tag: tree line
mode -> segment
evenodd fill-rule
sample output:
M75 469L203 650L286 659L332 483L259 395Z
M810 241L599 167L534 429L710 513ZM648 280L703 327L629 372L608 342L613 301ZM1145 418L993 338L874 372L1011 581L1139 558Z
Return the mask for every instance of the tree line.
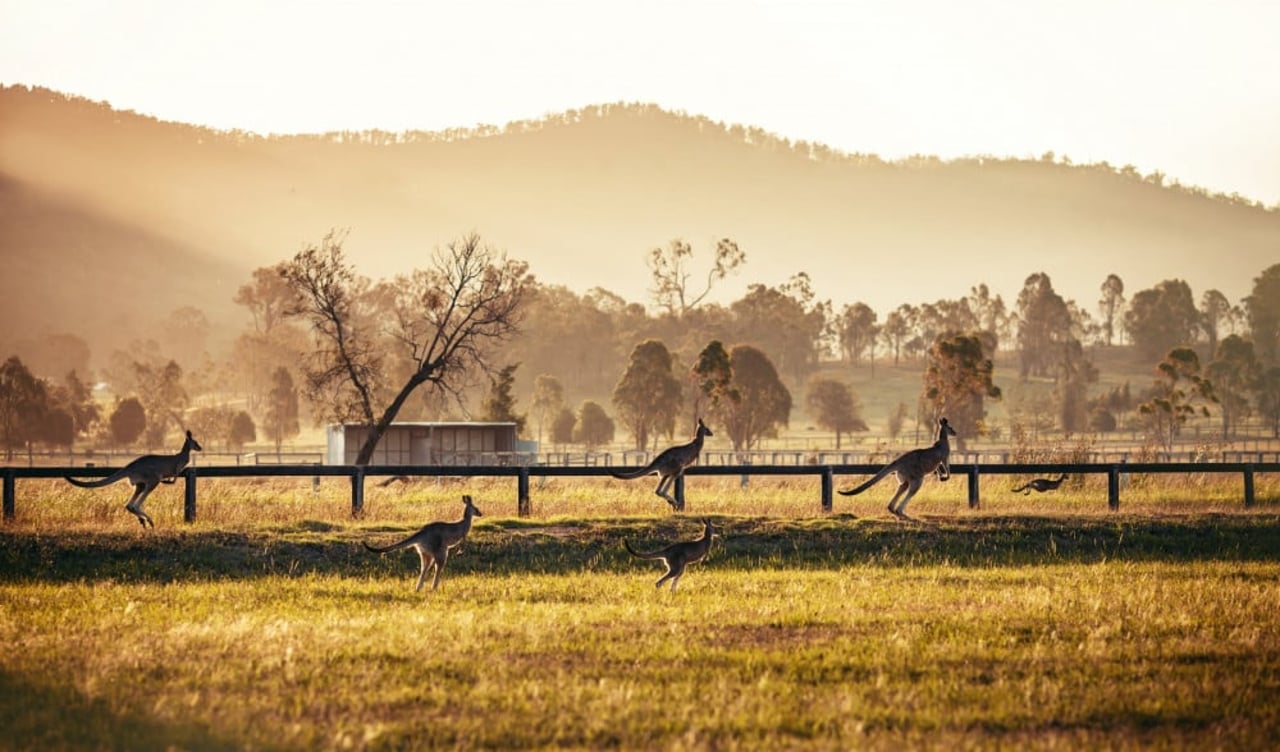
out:
M114 446L157 445L182 425L233 450L262 436L277 447L299 433L302 423L359 422L375 428L357 461L367 461L381 432L392 420L477 418L516 421L523 435L558 444L603 445L615 441L619 424L639 450L652 447L703 417L717 424L736 450L752 449L788 425L798 391L814 422L840 437L869 429L847 374L886 363L919 365L922 380L916 414L947 415L962 437L984 435L987 402L1003 398L993 370L997 351L1015 353L1019 378L1051 381L1059 429L1068 433L1115 430L1118 413L1130 412L1156 438L1167 445L1191 417L1217 411L1227 438L1247 415L1258 414L1280 435L1280 264L1257 276L1251 295L1234 304L1217 290L1205 290L1197 303L1187 282L1172 278L1126 298L1123 281L1112 273L1101 282L1098 300L1088 308L1060 297L1045 272L1031 273L1012 306L981 284L961 298L897 306L881 318L868 304L818 301L804 272L777 286L751 284L741 298L726 305L705 302L710 289L746 264L746 254L731 238L718 239L705 260L682 238L652 249L644 258L652 282L650 308L597 287L582 293L537 282L524 262L513 260L472 232L424 255L419 267L385 280L368 279L343 255L344 232L332 231L284 262L255 270L234 297L251 319L223 361L188 352L205 341L210 325L197 310L176 310L168 323L171 351L187 350L183 365L151 339L112 354L102 374L116 396L114 405L99 406L86 382L88 347L67 334L58 341L76 367L55 384L11 356L0 371L0 437L8 450L36 445L64 447L79 439ZM1096 393L1094 352L1126 342L1153 363L1154 378L1148 387ZM900 403L889 417L888 432L895 437L911 407Z

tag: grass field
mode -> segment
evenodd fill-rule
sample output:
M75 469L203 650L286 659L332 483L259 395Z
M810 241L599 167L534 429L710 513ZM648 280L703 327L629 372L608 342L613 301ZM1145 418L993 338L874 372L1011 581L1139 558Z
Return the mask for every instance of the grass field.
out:
M697 534L696 520L664 513L635 486L544 486L533 518L516 518L508 484L466 486L486 513L446 572L441 591L415 593L416 556L368 554L360 542L393 540L428 520L457 517L461 487L414 487L370 493L365 520L351 521L341 488L236 484L200 490L209 498L196 525L181 525L180 491L157 492L148 504L158 528L144 533L121 508L121 488L89 492L25 485L19 518L0 531L0 747L19 749L395 749L505 747L719 749L1082 748L1270 749L1280 737L1280 527L1275 497L1246 512L1228 487L1152 488L1117 515L1087 487L1050 500L1011 496L972 512L957 498L963 489L929 485L912 507L920 521L900 523L883 512L883 493L823 516L810 488L752 486L759 509L700 478L688 491L693 514L712 514L724 531L709 560L689 570L676 593L652 587L662 567L626 556L623 537L644 548Z

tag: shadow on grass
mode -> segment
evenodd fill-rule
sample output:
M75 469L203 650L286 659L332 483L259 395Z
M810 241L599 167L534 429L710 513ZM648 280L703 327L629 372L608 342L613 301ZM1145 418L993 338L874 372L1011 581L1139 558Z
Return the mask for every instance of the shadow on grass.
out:
M133 714L119 714L111 710L104 701L87 697L73 688L36 683L0 670L0 726L6 737L32 743L31 749L156 750L169 749L233 750L242 748L242 744L218 736L205 727L195 724L165 723Z
M1103 561L1280 561L1280 516L1267 513L1107 518L956 516L928 518L911 522L841 515L804 519L737 517L716 518L721 533L705 566L724 569L770 567L827 568L856 565L894 567L942 564L982 567L1095 563ZM388 542L413 532L417 528L326 524L324 530L305 520L291 526L248 532L187 529L101 534L0 531L0 582L63 582L86 581L159 582L312 575L416 577L418 559L412 551L377 556L363 549L362 541ZM477 526L447 566L450 577L466 573L569 573L575 571L630 571L635 564L621 547L624 537L642 549L695 537L701 532L697 517L667 517L556 521L496 519Z

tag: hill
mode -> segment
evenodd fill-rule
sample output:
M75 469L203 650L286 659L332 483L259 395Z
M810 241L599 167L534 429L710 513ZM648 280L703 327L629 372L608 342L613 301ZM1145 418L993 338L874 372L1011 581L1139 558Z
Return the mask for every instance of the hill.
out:
M199 306L229 339L242 324L228 300L253 269L283 260L335 227L351 229L346 249L361 271L376 278L410 270L434 248L472 229L526 261L541 280L583 291L599 285L634 301L647 302L644 252L680 236L706 257L717 237L733 237L747 254L747 265L716 292L719 303L739 298L749 283L780 284L797 272L808 272L818 295L836 306L864 300L883 316L896 305L959 297L983 282L1012 305L1027 275L1046 271L1061 294L1092 310L1106 275L1119 274L1129 294L1171 277L1187 279L1196 295L1212 287L1238 301L1280 249L1280 212L1105 165L1072 165L1061 159L976 158L946 162L926 157L896 162L784 141L762 131L640 105L599 106L506 126L435 133L347 133L268 137L165 122L57 92L16 86L0 89L0 206L6 229L0 247L6 265L0 314L13 330L85 331L87 319L125 339L146 335L144 322L184 304Z

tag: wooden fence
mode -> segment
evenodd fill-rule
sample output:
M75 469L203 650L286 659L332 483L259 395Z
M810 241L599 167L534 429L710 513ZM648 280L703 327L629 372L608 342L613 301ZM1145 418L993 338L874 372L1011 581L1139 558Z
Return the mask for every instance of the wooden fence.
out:
M198 478L275 477L346 477L350 478L352 515L358 517L363 511L365 478L384 476L439 477L515 477L517 515L530 515L530 477L609 477L609 467L528 466L367 466L307 464L303 465L189 466L182 475L185 484L184 519L189 523L197 520ZM1195 473L1234 474L1242 477L1242 500L1245 508L1255 504L1255 473L1280 473L1280 462L1185 462L1181 463L1097 463L951 464L952 474L966 477L968 505L976 510L980 505L983 476L1062 473L1107 476L1108 506L1116 511L1119 507L1122 475ZM823 512L831 512L836 476L870 475L882 468L883 464L771 465L700 465L688 469L687 475L790 476L816 476L819 480L819 498ZM3 517L6 522L15 518L18 478L105 477L114 470L106 467L6 467L0 468L3 481ZM683 511L684 478L676 481L674 493Z

